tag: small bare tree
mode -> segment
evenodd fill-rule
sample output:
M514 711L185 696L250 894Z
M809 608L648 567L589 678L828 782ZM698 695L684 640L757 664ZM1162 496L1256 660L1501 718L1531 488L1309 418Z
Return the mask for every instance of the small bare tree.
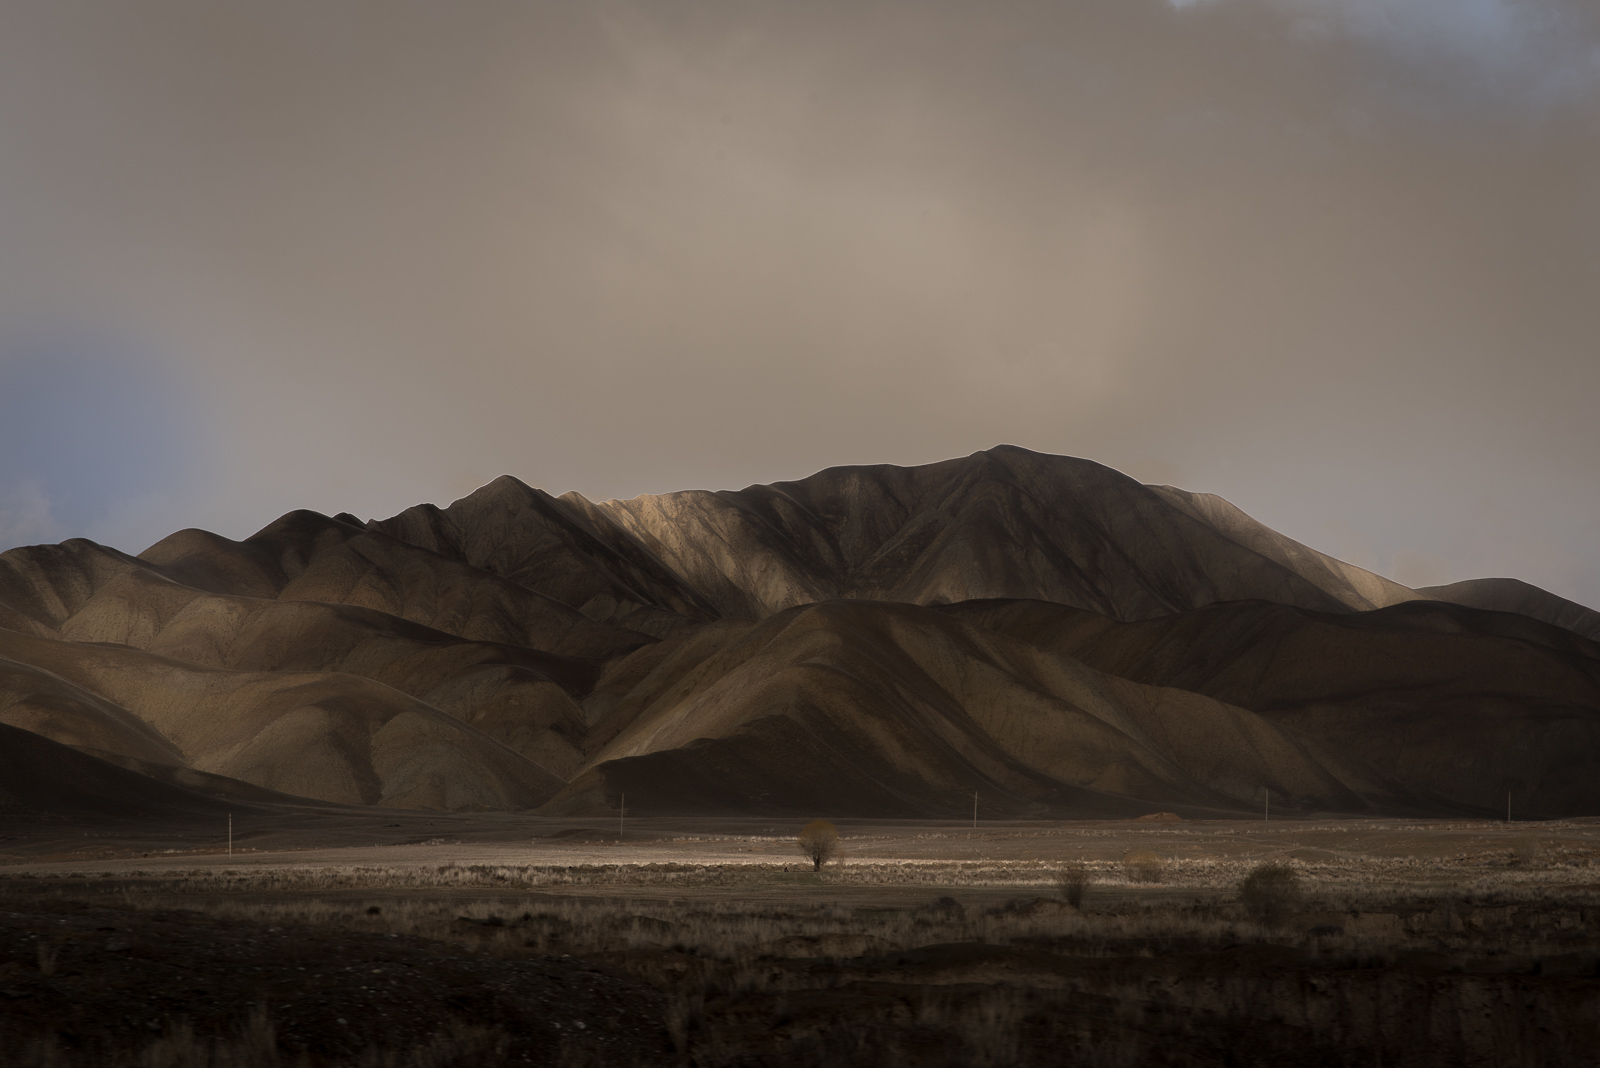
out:
M1073 863L1062 868L1058 873L1056 879L1057 887L1065 901L1075 909L1081 908L1086 892L1091 881L1091 876L1086 866L1080 863Z
M838 832L834 824L826 820L814 820L806 825L799 834L798 843L801 852L814 862L814 870L820 871L821 867L837 853L839 842Z

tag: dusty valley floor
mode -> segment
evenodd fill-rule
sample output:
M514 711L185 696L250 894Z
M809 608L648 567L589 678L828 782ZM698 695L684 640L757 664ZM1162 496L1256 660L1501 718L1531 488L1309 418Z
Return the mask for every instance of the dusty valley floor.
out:
M228 856L225 827L8 822L0 832L0 1059L18 1065L916 1065L1591 1065L1600 1044L1600 821L1525 823L1371 820L898 823L840 820L841 855L818 874L793 845L799 820L651 819L618 822L305 808L302 813L239 819ZM1299 890L1242 898L1239 884L1264 862L1292 867Z

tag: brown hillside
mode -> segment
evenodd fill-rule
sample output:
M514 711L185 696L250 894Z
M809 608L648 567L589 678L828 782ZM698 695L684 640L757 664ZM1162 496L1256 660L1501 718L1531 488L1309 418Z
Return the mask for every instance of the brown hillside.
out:
M228 804L190 789L157 780L97 758L25 730L0 723L0 817L21 817L37 815L65 815L114 819L145 817L213 815L219 820L229 811L239 811L239 804Z
M1114 678L1069 658L917 606L864 602L831 602L787 611L709 645L684 646L666 656L612 707L611 715L628 721L595 757L596 771L573 782L548 810L597 814L626 794L639 812L724 811L799 814L825 801L822 811L879 815L957 814L968 809L975 790L991 811L1010 815L1139 813L1153 804L1217 810L1253 808L1264 789L1301 808L1352 811L1435 805L1355 763L1336 759L1262 717L1197 694Z
M1467 580L1442 586L1422 588L1416 592L1441 600L1481 609L1520 614L1571 630L1593 640L1600 641L1600 613L1579 604L1566 600L1530 584L1509 577Z
M36 666L133 714L179 750L182 764L282 792L325 801L410 808L527 807L544 801L561 785L559 777L458 720L382 684L348 674L303 672L229 672L164 658L124 646L65 642L0 631L0 657ZM92 746L150 760L147 751L128 752L113 740ZM82 737L102 722L98 719L68 737Z
M1438 813L1497 808L1505 788L1548 815L1596 811L1596 648L1579 635L1595 613L1504 579L1416 592L1282 537L1217 497L1143 485L1093 462L1002 447L923 467L837 467L801 480L728 492L692 491L596 503L502 478L444 509L425 504L382 522L293 511L243 541L182 530L135 557L81 539L0 553L0 721L179 781L216 774L243 786L353 804L607 812L624 791L640 811L946 815L964 813L974 790L994 813L1111 815L1252 810L1269 790L1276 806L1320 811Z
M1591 772L1600 762L1600 646L1561 628L1518 615L1480 611L1436 601L1410 602L1363 614L1320 614L1261 602L1217 605L1157 620L1124 623L1047 602L993 602L949 606L947 613L1020 640L1035 642L1112 674L1153 685L1173 686L1255 711L1300 736L1361 761L1417 789L1493 810L1511 788L1531 812L1577 816L1600 811L1600 781Z

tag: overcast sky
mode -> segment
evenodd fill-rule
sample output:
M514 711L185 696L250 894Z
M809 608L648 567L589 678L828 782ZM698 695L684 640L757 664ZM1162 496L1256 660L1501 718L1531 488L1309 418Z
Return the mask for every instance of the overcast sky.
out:
M598 498L796 478L834 463L925 463L1002 443L1095 458L1143 479L1219 493L1282 532L1413 585L1509 574L1596 606L1600 599L1600 8L1587 0L1062 0L1048 3L528 2L7 0L0 8L0 544L90 536L135 552L171 530L196 524L239 538L294 506L383 517L418 501L448 502L500 473Z

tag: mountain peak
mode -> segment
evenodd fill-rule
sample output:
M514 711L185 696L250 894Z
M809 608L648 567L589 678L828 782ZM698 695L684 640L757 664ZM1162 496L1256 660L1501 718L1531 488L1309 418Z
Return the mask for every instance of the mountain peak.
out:
M1524 783L1530 810L1572 814L1600 805L1592 722L1600 713L1600 646L1575 634L1594 614L1519 582L1493 579L1416 592L1284 538L1218 496L1145 485L1097 462L1003 445L933 464L836 466L797 481L594 502L575 492L556 497L507 474L444 508L423 504L382 521L293 510L241 541L181 530L134 559L80 540L0 555L0 723L114 755L136 769L166 760L323 801L447 808L468 804L598 814L622 791L642 811L946 815L975 789L1008 815L1238 812L1263 788L1302 810L1470 814L1506 781Z

